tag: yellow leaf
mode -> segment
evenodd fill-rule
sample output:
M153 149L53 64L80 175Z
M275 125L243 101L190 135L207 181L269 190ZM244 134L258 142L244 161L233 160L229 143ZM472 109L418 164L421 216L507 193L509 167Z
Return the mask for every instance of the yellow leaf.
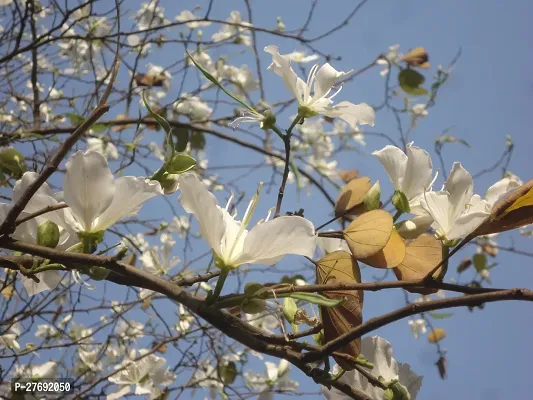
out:
M424 278L433 268L441 262L442 258L442 244L432 234L422 234L416 239L411 241L406 244L406 252L405 257L401 264L394 268L394 272L398 280L402 281L409 280L416 280ZM408 288L408 291L417 293L428 294L437 292L437 289L425 289L415 290ZM439 271L436 271L434 276L438 276Z
M533 188L532 188L523 195L517 199L505 210L501 216L502 217L511 212L520 208L528 206L533 206Z
M345 214L364 201L364 197L371 187L371 183L369 177L360 177L362 178L353 179L344 186L339 195L335 205L335 216L340 216Z
M7 299L11 299L14 293L14 290L13 285L8 285L10 286L7 286L3 289L1 291L2 296Z
M411 50L403 57L403 61L404 61L410 66L426 69L430 68L429 57L426 51L423 47L418 47Z
M433 330L428 334L428 342L431 343L436 343L440 341L446 337L446 331L441 328L437 328Z
M363 291L351 290L336 290L321 293L326 297L330 299L345 299L345 301L336 307L330 308L324 307L320 307L321 318L324 329L324 338L326 343L336 338L346 332L362 324ZM331 284L343 282L348 283L361 282L360 270L356 259L350 253L343 251L337 251L329 254L317 262L316 266L317 280L318 284ZM339 350L339 352L348 354L353 357L359 356L361 343L360 339L356 339ZM343 359L334 357L337 363L345 370L354 370L353 365Z
M376 268L393 268L399 265L404 260L406 253L406 247L403 240L397 231L393 229L389 240L384 248L373 255L369 257L359 259L359 261Z
M357 259L361 259L369 257L375 254L384 248L387 244L391 236L393 229L393 220L390 214L383 210L373 210L362 215L353 221L344 231L343 235L352 253Z

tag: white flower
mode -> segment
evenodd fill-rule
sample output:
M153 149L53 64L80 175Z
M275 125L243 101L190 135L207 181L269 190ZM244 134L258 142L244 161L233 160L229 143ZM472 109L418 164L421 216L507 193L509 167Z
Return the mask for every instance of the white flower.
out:
M419 319L413 320L409 320L408 323L412 331L413 335L416 339L418 339L420 334L424 334L427 332L426 323L424 319L420 318Z
M16 366L13 375L15 377L34 378L47 379L51 379L56 377L58 368L58 365L56 361L49 361L45 363L40 365Z
M57 336L59 333L58 329L51 325L45 324L39 324L35 333L35 336L38 337L48 340L53 338Z
M329 238L323 237L319 237L317 241L317 245L327 254L337 251L345 251L350 252L346 242L344 239Z
M164 12L164 8L157 6L159 2L155 1L150 1L146 3L142 3L141 8L137 12L135 16L139 30L145 30L151 28L159 27L165 23Z
M189 216L181 215L183 216L175 216L170 223L168 227L168 230L172 232L176 232L181 239L185 238L190 228Z
M225 267L235 268L242 264L257 263L270 265L280 261L286 254L294 254L312 257L316 244L316 238L313 225L310 221L298 216L284 216L268 221L268 215L266 221L259 223L249 231L246 228L249 223L258 200L258 195L254 196L245 214L242 222L236 220L228 213L229 201L226 209L221 208L217 203L215 196L207 190L206 186L193 174L183 174L180 178L181 195L179 199L186 212L194 214L199 224L200 233L213 250Z
M414 118L422 119L426 117L428 115L428 111L426 105L424 104L417 104L413 106L411 110Z
M139 322L130 320L126 321L122 319L118 321L118 322L115 328L115 333L122 338L126 340L133 340L144 337L144 324Z
M361 352L375 367L369 372L376 377L383 377L384 381L389 381L393 379L398 379L400 384L407 388L411 400L415 400L421 387L423 377L416 375L408 364L402 364L397 362L392 356L392 348L391 344L381 337L376 336L363 338L361 344ZM383 389L376 387L369 383L367 379L355 370L345 373L339 380L363 392L373 400L383 400L384 393ZM351 398L334 388L330 390L322 386L322 392L328 400L347 400ZM334 375L340 370L337 364L333 370Z
M183 334L187 333L190 327L195 320L193 316L187 312L182 304L180 304L179 307L179 322L175 327L178 332L182 334Z
M194 29L200 27L204 27L209 25L212 23L209 21L199 21L200 18L194 14L189 10L183 10L177 17L176 15L176 20L180 22L184 22L187 21L186 24L190 29Z
M295 51L286 55L290 58L291 62L304 63L308 63L308 62L317 60L320 57L316 54L314 54L306 56L304 51Z
M109 377L109 381L121 387L118 391L107 396L107 400L112 400L121 398L131 392L131 385L135 385L134 395L149 395L150 400L157 398L163 393L159 386L168 386L174 381L175 375L170 372L167 366L165 370L166 359L151 354L137 361L130 360L126 360L120 365L115 366L115 369L123 369L116 374ZM141 355L145 354L149 350L143 349L139 351Z
M168 273L168 271L178 264L180 260L179 258L172 255L173 249L176 242L172 240L170 235L163 233L161 236L161 240L162 246L153 246L143 253L140 258L143 263L144 269L145 269L152 274L160 276Z
M181 97L174 105L174 109L178 114L187 115L191 120L196 121L203 121L208 120L211 115L213 111L210 107L197 96L192 96L184 92Z
M130 176L122 177L115 180L107 165L107 161L104 156L97 152L91 151L84 153L78 151L66 163L66 173L64 179L64 197L74 216L72 223L77 231L94 232L104 231L122 218L136 214L144 202L162 192L159 182L147 180Z
M114 144L110 142L106 142L99 138L87 138L87 151L95 151L103 155L110 160L117 160L119 156L118 151Z
M255 391L260 393L258 400L272 400L273 396L272 391L293 391L297 389L299 385L298 382L289 379L290 369L290 364L286 359L281 359L279 365L277 365L271 362L265 362L265 366L266 374L262 375L251 372L245 372L244 377L246 385Z
M437 235L448 240L463 238L472 232L483 223L490 214L490 205L478 195L473 195L473 181L471 175L464 169L460 163L456 162L453 166L447 181L444 186L442 191L426 193L420 201L421 206L429 213L434 220L432 227L437 231Z
M223 68L224 74L230 82L231 82L235 85L237 94L243 97L246 93L257 90L259 87L259 83L254 77L251 70L244 64L240 69L234 66L226 65Z
M424 150L411 144L407 145L407 154L397 147L389 145L378 151L371 153L376 156L387 172L391 180L395 190L399 190L403 192L409 201L412 213L419 215L424 213L419 206L421 198L425 191L430 190L434 180L432 176L433 172L433 168L430 155Z
M16 351L20 351L20 346L18 342L17 343L17 338L21 335L22 331L20 323L13 323L7 330L3 335L0 335L0 350L3 348L7 348Z
M388 48L388 53L381 56L376 62L375 64L384 65L384 69L380 72L381 76L387 75L390 71L390 65L399 62L403 56L398 52L400 45L396 44Z
M250 30L245 27L251 27L252 25L246 21L242 21L241 15L239 11L232 11L229 18L225 20L231 24L223 24L220 31L212 35L212 41L219 42L230 38L234 38L235 43L242 44L246 46L251 46L251 39L248 33L244 33Z
M258 314L245 314L246 322L253 326L264 330L269 333L273 333L273 330L280 326L280 320L277 316L270 312L266 310Z
M298 77L292 68L289 55L280 55L277 46L271 45L264 48L264 50L272 55L272 62L268 69L271 70L279 76L283 78L285 86L296 98L299 104L299 109L309 116L320 114L333 118L338 117L346 121L354 130L358 124L368 124L373 126L375 115L374 109L364 102L358 105L344 101L332 107L333 98L340 92L342 86L333 94L328 97L333 87L338 79L348 74L350 72L339 72L328 63L324 64L320 69L317 64L311 70L307 82Z
M208 359L199 363L196 369L192 378L194 384L199 386L205 388L209 389L211 399L215 399L217 394L225 387L218 377L218 374L216 368L212 366Z

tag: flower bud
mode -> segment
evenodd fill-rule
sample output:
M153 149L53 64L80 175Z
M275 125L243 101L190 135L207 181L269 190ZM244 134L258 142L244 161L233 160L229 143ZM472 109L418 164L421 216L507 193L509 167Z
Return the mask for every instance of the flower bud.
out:
M43 246L51 248L55 248L59 242L60 236L59 228L53 221L47 221L41 224L40 224L37 230L37 245Z
M406 196L402 191L398 190L396 190L393 195L392 200L393 205L394 205L397 210L402 212L403 213L409 213L410 211L410 207L409 202Z
M263 114L264 118L261 123L260 127L264 130L266 130L270 129L275 125L276 121L276 117L270 110L266 110Z
M238 373L236 365L233 361L229 361L231 362L226 362L218 365L218 375L221 381L226 385L232 384L235 380Z
M370 211L374 210L379 209L380 205L380 200L381 190L379 181L376 181L375 183L366 194L364 198L365 211Z
M284 300L282 310L286 320L292 324L294 321L295 316L298 309L296 303L292 298L286 297Z
M97 266L93 266L91 267L90 267L88 272L88 276L94 280L99 281L106 279L108 275L109 275L111 271L110 270L103 267Z
M263 312L266 308L266 303L264 300L260 299L256 299L252 298L253 299L247 299L243 300L240 306L242 311L243 311L248 314L257 314Z

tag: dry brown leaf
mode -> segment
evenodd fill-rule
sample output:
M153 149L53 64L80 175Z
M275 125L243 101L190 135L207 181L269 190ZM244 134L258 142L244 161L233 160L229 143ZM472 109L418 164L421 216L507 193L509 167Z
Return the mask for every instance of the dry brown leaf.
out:
M362 215L353 221L344 231L343 235L352 253L357 259L361 259L369 257L375 254L384 248L387 244L391 236L393 229L393 220L391 215L387 212L383 210L372 210Z
M407 242L406 247L406 252L404 260L394 270L395 275L399 281L414 280L422 279L437 265L442 261L442 244L432 234L422 234L417 239ZM437 292L437 289L415 289L407 288L408 291L415 293L428 294ZM438 276L440 271L436 271L434 276Z
M138 86L149 87L162 87L165 83L167 79L163 74L138 74L133 77L135 81Z
M437 328L433 330L428 334L428 342L431 343L436 343L440 341L446 337L446 331L442 328Z
M406 255L406 247L403 240L397 231L393 229L389 240L383 249L371 256L363 259L359 259L359 261L376 268L393 268L398 266L404 259Z
M351 290L337 290L321 293L326 297L330 299L346 299L343 303L334 308L320 307L320 311L322 322L324 329L324 337L326 343L362 324L363 291ZM337 282L353 283L354 282L361 282L360 270L356 259L350 253L343 251L337 251L327 255L316 263L317 283L322 284L333 284ZM356 339L338 350L353 357L357 357L360 353L361 339ZM334 357L337 363L345 370L354 370L353 365L342 359L338 359Z
M403 61L405 61L408 65L412 67L416 67L424 69L428 69L430 67L430 63L428 61L429 57L426 51L423 47L418 47L411 50L403 57Z
M362 178L353 179L344 186L338 196L335 206L335 216L340 216L345 214L364 201L364 197L371 187L371 183L369 177L360 177Z
M350 170L341 170L338 174L338 175L343 181L343 182L347 184L348 183L352 180L358 178L358 171L357 169L354 169Z

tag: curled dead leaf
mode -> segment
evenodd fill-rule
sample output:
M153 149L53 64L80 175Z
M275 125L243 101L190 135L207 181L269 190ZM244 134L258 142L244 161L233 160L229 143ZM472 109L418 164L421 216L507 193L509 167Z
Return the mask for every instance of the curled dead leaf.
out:
M387 212L383 210L373 210L363 214L353 221L344 231L343 235L353 255L358 259L362 259L370 257L384 248L387 244L391 236L393 229L393 220L391 215Z
M335 206L335 216L341 216L346 214L364 201L364 197L371 187L371 183L369 177L361 177L350 181L343 187L337 199Z
M326 343L336 338L346 332L362 324L363 291L351 290L336 290L322 293L324 296L330 299L345 299L343 303L333 308L320 307L320 313L322 322L324 329L324 338ZM346 283L361 282L360 270L356 259L350 253L343 251L337 251L329 254L317 262L316 267L317 283L322 284ZM348 354L356 359L360 353L360 349L361 343L360 339L356 339L339 350L339 352ZM345 370L354 370L353 365L343 359L338 359L334 357L337 363Z
M135 81L138 86L147 87L160 87L164 86L167 80L166 76L162 74L138 74L133 77Z
M431 343L436 343L440 341L446 337L446 331L442 328L437 328L433 330L428 334L428 342Z
M343 181L343 182L347 184L348 183L352 180L358 178L358 171L357 169L353 169L351 170L342 170L338 173L339 179L340 177Z
M408 65L412 67L416 67L424 69L428 69L430 67L429 58L427 51L422 47L416 47L408 52L403 58L403 59Z

